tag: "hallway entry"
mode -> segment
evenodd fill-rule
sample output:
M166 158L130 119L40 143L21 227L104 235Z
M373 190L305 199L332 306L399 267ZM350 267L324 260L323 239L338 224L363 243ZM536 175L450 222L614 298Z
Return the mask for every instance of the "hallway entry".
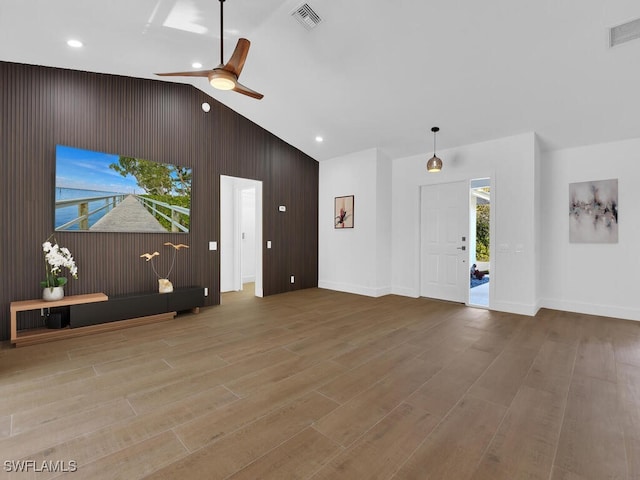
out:
M262 248L262 182L248 179L220 175L220 293L242 291L246 288L252 289L254 296L263 297Z

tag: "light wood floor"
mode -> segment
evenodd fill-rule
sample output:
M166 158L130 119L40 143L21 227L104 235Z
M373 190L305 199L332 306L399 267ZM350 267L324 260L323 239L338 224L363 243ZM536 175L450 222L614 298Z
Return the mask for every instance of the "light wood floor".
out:
M17 349L0 349L0 462L25 459L37 462L77 462L79 473L66 476L85 479L374 479L640 479L640 323L544 310L535 318L498 313L441 302L390 296L376 299L315 289L311 289L259 299L243 294L225 294L222 306L203 309L199 315L185 314L170 322ZM42 472L31 478L51 478L59 474ZM30 478L3 472L7 478Z

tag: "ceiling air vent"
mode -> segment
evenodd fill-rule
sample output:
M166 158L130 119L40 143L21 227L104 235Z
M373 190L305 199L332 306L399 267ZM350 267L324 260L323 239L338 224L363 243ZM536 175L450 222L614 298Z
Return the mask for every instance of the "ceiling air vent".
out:
M300 23L308 30L315 28L322 20L314 10L306 2L294 10L291 14Z
M610 28L610 48L636 39L640 39L640 18L632 21Z

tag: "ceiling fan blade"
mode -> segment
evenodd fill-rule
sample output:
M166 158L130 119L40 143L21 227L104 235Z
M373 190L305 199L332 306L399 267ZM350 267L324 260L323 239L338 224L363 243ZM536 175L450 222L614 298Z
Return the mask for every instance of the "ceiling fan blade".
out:
M204 70L202 71L193 71L181 72L161 73L157 73L154 75L163 76L176 76L199 77L208 77L212 70Z
M236 85L233 89L233 91L246 95L259 100L263 98L265 96L264 95L253 90L239 83L236 83Z
M244 38L240 38L238 41L234 51L229 61L224 65L223 69L228 71L234 74L239 77L244 65L250 46L250 41Z

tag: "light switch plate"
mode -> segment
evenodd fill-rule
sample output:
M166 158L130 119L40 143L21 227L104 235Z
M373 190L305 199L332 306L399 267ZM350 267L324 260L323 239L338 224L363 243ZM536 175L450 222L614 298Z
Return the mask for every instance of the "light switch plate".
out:
M217 241L210 241L209 244L209 250L212 251L218 250L217 249Z
M267 243L266 244L268 249L271 249L272 246L271 241L267 241Z

